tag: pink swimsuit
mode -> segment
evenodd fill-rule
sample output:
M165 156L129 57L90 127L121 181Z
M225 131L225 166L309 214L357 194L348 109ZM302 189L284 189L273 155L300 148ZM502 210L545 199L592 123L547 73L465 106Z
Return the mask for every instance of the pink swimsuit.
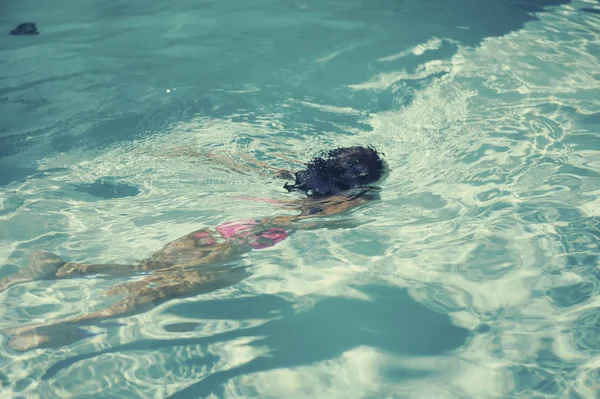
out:
M273 246L288 237L287 232L281 228L271 228L265 231L252 233L252 231L259 223L253 220L240 220L222 224L216 227L217 232L225 239L235 244L246 244L255 249L261 249ZM199 238L206 238L210 237L210 233L205 231L199 231L194 234ZM205 242L209 245L215 242Z

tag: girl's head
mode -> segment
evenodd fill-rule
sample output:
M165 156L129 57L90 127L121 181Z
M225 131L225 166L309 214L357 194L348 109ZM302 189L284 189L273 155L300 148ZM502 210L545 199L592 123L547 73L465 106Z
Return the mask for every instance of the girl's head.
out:
M295 181L293 185L287 184L283 186L289 191L296 190L305 192L309 196L317 197L333 195L357 187L363 186L375 182L381 178L385 170L385 164L377 152L373 148L355 147L333 149L321 157L315 158L307 164L307 169L295 172Z

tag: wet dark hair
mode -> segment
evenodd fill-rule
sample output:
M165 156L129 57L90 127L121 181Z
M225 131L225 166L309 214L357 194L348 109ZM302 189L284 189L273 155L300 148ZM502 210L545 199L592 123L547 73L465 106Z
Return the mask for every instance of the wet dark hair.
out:
M295 173L295 183L283 185L289 191L302 191L312 197L320 197L338 194L347 190L373 183L381 178L385 170L385 163L374 148L357 146L355 147L337 148L326 153L321 157L316 157L307 164L307 168Z

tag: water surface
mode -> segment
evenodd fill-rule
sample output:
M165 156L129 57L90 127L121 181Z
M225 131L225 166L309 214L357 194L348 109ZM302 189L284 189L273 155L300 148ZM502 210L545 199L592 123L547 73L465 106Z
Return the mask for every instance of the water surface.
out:
M0 377L3 397L88 397L433 398L595 398L600 390L598 269L600 226L599 176L600 76L600 18L597 1L462 1L184 2L173 4L134 1L60 2L50 5L32 0L2 5L4 35L0 41L0 278L25 265L28 251L46 249L78 262L134 262L189 231L235 219L267 216L282 212L265 203L232 201L231 196L289 198L279 181L234 173L200 159L164 156L178 146L246 153L283 167L288 165L276 152L304 162L322 149L366 143L382 150L392 171L382 183L382 200L351 213L345 227L300 232L273 248L252 252L237 263L251 266L252 275L239 284L205 295L169 302L143 314L87 327L88 337L64 346L17 353L1 342ZM1 294L0 329L83 314L107 304L100 293L115 281L94 279L40 281L16 286ZM41 34L32 38L7 35L19 22L36 21Z

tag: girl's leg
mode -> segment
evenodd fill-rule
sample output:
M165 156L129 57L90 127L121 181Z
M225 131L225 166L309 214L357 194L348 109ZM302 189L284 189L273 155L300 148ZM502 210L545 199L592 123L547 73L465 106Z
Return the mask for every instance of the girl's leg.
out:
M173 266L172 264L157 262L150 259L134 263L133 265L115 264L96 264L74 263L66 263L56 271L55 277L62 278L70 278L79 277L84 275L97 274L104 274L109 275L112 277L118 277L129 276L138 272L150 271L160 269L162 269Z
M189 234L168 244L150 258L137 262L132 265L116 264L91 264L66 262L57 255L46 251L38 251L31 258L29 264L12 275L0 280L0 293L16 284L38 280L61 278L74 278L94 274L104 274L114 277L129 276L137 272L152 271L171 267L175 265L182 266L188 266L211 263L226 258L231 252L229 246L224 239L208 229L204 229Z
M80 331L79 327L109 318L128 316L140 313L152 307L171 299L206 293L235 284L247 277L249 273L243 268L225 268L209 270L185 269L175 267L157 271L141 281L122 284L108 291L107 294L124 294L128 296L101 310L84 315L39 325L9 329L2 332L10 336L9 345L13 349L23 351L39 347L45 347L69 344L77 340L85 338L85 334Z
M90 264L65 262L62 258L50 252L44 251L38 251L31 256L29 264L23 267L15 273L7 277L0 280L0 292L20 283L41 280L46 280L60 278L74 278L92 274L106 274L114 277L118 277L131 275L136 272L156 270L166 268L173 265L155 261L151 259L135 263L134 265L114 264Z
M126 295L107 308L81 316L33 326L16 328L3 331L10 336L9 346L17 350L28 350L36 347L64 345L86 337L77 327L109 318L126 316L143 312L148 308L173 298L206 293L235 284L249 275L244 268L230 268L219 266L218 262L231 255L232 249L228 242L207 230L201 230L189 234L169 244L150 258L132 265L114 265L66 263L56 255L47 253L54 265L43 270L48 273L36 278L29 277L23 281L42 278L75 277L87 274L99 273L112 275L131 274L136 271L153 270L152 274L139 281L125 283L108 290L106 294ZM216 266L207 266L211 262ZM206 265L199 270L199 265Z
M37 280L52 278L55 274L66 262L58 256L52 253L45 251L38 251L32 255L28 264L15 273L0 280L0 292L1 292L19 283Z

